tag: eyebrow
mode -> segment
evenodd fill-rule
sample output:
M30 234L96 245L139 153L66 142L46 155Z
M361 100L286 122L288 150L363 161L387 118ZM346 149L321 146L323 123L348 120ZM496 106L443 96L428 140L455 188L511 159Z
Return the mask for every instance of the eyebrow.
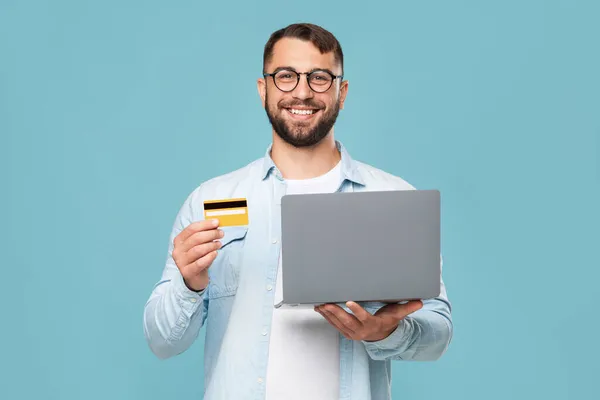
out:
M290 70L296 72L298 72L294 67L290 66L281 66L276 68L273 72L274 74L280 72L278 71L286 70ZM310 70L307 72L311 73L315 71L325 71L330 73L335 76L338 76L334 72L327 68L314 68Z

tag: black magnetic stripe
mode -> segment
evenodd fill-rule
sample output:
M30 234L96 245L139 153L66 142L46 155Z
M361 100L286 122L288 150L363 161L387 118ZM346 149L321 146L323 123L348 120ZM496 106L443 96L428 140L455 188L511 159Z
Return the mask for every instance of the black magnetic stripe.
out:
M227 201L223 202L207 203L204 204L204 209L207 210L221 209L234 208L247 207L247 201L245 200L242 200L238 201Z

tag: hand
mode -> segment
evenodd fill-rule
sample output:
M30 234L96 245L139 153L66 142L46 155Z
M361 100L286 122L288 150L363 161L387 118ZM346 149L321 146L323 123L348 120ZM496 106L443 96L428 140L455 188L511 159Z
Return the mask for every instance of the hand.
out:
M217 240L225 236L222 230L218 229L218 220L205 220L192 223L176 236L174 240L174 248L172 256L183 278L184 282L189 289L195 291L200 291L207 287L209 282L208 269L217 255L217 251L221 246L221 242Z
M353 314L348 313L342 308L335 304L328 304L315 306L315 311L319 312L325 319L342 333L347 339L369 341L378 341L387 338L398 326L401 320L410 314L420 309L423 305L421 301L417 300L402 304L389 304L381 308L373 315L368 312L355 302L347 302L346 304Z

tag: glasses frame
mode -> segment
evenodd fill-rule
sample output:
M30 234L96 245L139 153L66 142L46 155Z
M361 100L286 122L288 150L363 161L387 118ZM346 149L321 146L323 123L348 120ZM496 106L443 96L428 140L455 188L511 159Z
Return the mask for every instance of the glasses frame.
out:
M337 79L343 80L343 75L334 75L331 71L324 69L317 69L310 72L298 72L292 69L286 68L278 68L272 73L263 73L263 78L272 77L274 84L280 91L287 93L294 91L297 87L300 81L301 75L306 75L306 80L309 87L313 92L320 93L326 93L333 86L333 82ZM296 83L292 89L288 90L283 90L277 85L276 80L274 76L283 71L287 71L295 73L297 75L297 79ZM329 86L325 90L321 91L316 90L311 86L310 81L310 76L315 73L325 73L331 76L331 81Z

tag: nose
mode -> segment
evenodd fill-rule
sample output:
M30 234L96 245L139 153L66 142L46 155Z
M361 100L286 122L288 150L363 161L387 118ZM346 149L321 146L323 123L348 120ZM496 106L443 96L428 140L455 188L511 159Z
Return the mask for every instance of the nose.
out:
M292 97L300 99L304 99L313 98L314 94L308 84L308 78L307 74L301 74L298 84L292 93Z

